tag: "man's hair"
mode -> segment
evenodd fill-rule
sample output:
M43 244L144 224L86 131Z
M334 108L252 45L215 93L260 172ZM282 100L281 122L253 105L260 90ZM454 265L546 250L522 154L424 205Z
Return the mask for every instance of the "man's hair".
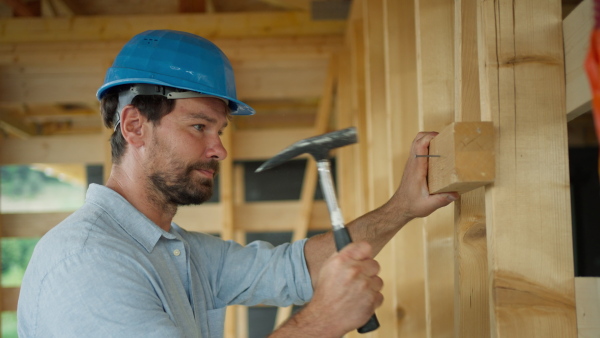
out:
M159 125L161 118L173 111L175 104L175 100L171 100L161 95L138 95L132 100L131 104L140 111L140 113L155 125ZM124 90L128 90L129 85L119 86L113 88L104 95L101 101L101 112L104 125L108 128L114 129L114 116L118 106L119 97L119 93ZM119 128L113 133L110 139L112 160L113 164L119 164L122 156L126 149L127 144Z

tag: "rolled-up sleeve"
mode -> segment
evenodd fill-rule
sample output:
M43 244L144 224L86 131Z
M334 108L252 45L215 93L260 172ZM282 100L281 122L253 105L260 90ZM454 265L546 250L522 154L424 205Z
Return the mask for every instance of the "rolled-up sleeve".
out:
M244 246L231 241L224 242L219 240L220 244L213 242L210 249L206 254L212 260L210 276L211 284L216 297L217 307L235 304L248 305L264 304L264 305L287 306L293 304L300 305L306 303L312 298L313 290L304 255L304 247L306 240L274 246L269 243L261 241L256 241ZM212 245L218 245L218 250ZM203 243L208 243L204 239Z

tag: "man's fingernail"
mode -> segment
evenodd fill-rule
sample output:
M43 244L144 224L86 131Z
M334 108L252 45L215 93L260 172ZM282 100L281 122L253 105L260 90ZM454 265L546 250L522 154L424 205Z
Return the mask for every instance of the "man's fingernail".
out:
M457 200L457 197L453 195L447 195L446 198L451 201L453 201Z

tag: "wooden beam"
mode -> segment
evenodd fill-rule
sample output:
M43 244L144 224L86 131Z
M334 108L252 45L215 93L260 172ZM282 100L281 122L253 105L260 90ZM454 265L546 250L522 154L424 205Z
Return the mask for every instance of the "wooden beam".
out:
M257 130L238 130L234 132L234 144L232 156L236 160L262 160L270 158L276 154L288 145L302 139L310 137L315 135L313 128L295 128L293 129ZM250 117L240 117L243 118L252 118Z
M526 3L500 0L493 2L478 2L478 13L480 20L478 25L482 112L482 119L494 122L497 167L495 183L486 190L486 215L490 300L490 326L493 337L575 337L577 333L575 309L573 254L567 147L561 3L556 1L531 0Z
M564 19L563 26L565 61L566 89L566 105L567 119L570 121L583 114L591 110L591 103L592 97L588 79L584 66L584 61L588 53L590 36L594 25L594 9L592 0L584 0Z
M278 201L276 202L256 202L246 203L235 207L234 212L236 216L236 221L235 228L248 232L269 232L292 231L296 216L299 213L301 206L298 201ZM219 225L221 221L218 204L205 204L207 205L188 207L181 207L175 217L174 221L191 231L199 231L211 233L218 233L220 229ZM331 228L326 205L324 201L316 201L311 216L309 230L327 230ZM200 213L203 217L201 223L197 220Z
M105 134L46 136L35 136L26 140L14 139L6 139L0 146L0 164L4 165L13 164L47 163L67 163L100 164L105 163L104 145L108 145L109 131ZM281 150L285 144L290 144L300 139L314 136L313 128L299 128L297 129L260 130L241 130L233 132L233 150L230 155L235 160L244 161L268 159Z
M35 19L25 18L0 20L0 43L28 42L93 41L127 40L136 34L146 30L159 28L185 31L212 39L225 37L232 38L281 36L297 36L331 34L342 34L345 27L345 20L334 20L312 21L308 12L255 12L233 13L197 14L176 14L133 16L78 16L71 18L53 18Z
M2 129L6 132L22 139L26 139L36 134L36 131L33 125L29 123L24 119L24 115L19 111L5 108L6 107L0 107L0 129Z
M101 84L106 70L125 42L118 40L106 42L64 42L42 43L20 43L0 45L0 101L19 103L25 102L29 104L59 102L65 103L84 102L93 102L95 92ZM261 100L318 99L325 76L329 55L341 45L341 36L321 35L302 37L271 37L240 39L214 39L215 43L221 47L231 60L235 71L239 98L245 100Z
M454 191L462 193L481 187L493 182L495 175L494 146L494 137L493 126L491 122L455 122L444 129L430 142L429 154L440 156L429 158L428 175L429 193L437 193Z
M2 311L15 311L17 310L17 306L20 290L20 288L16 287L13 287L9 288L1 288L2 300L1 298L2 304Z
M286 10L295 10L310 11L310 4L311 0L258 0L261 2L276 6Z
M300 202L294 201L281 201L279 202L253 202L237 206L233 209L237 217L235 228L249 232L271 232L292 231L295 219L301 208ZM59 212L55 213L0 214L0 222L3 226L2 237L40 237L71 214L70 212ZM192 206L180 207L173 221L188 230L215 234L220 233L222 216L220 203L210 203L199 206ZM328 230L331 226L329 222L327 207L323 201L316 201L311 217L309 230Z
M2 237L40 237L42 236L53 227L61 222L71 214L70 212L57 212L53 213L26 213L20 214L10 213L0 214L0 224L2 224Z
M575 280L575 286L577 310L577 317L578 337L583 338L600 336L600 278L596 277L577 277Z
M206 2L206 0L179 0L179 12L182 13L203 13L207 11Z
M0 160L3 165L12 164L51 163L68 163L99 164L103 163L104 158L102 145L107 141L100 134L93 135L61 136L40 136L32 137L26 140L12 139L6 139L0 146Z

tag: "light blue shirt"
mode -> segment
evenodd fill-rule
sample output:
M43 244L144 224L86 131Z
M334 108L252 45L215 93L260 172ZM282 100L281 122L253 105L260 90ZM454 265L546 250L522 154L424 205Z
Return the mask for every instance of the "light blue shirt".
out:
M252 305L265 304L281 306L306 303L312 296L312 287L303 252L305 240L275 247L265 242L254 242L244 247L206 234L188 232L173 223L169 233L162 230L114 191L103 186L90 185L85 205L45 235L36 247L23 281L18 306L18 331L20 337L223 337L225 305L236 304Z

